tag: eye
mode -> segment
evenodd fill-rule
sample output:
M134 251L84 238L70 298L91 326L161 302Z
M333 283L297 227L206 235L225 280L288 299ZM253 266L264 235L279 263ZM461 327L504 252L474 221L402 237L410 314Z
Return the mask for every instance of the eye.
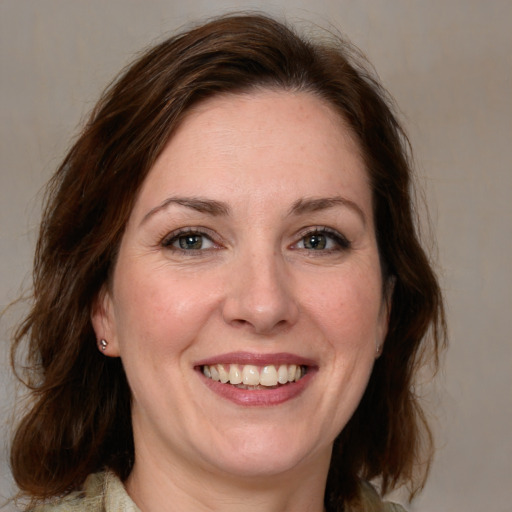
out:
M295 244L294 248L311 251L333 251L342 250L350 248L350 242L341 234L333 230L324 228L322 229L316 229L306 234Z
M181 230L178 232L171 233L162 243L163 246L167 248L183 251L198 251L212 249L217 247L211 237L204 233L190 230Z
M330 241L328 237L324 234L320 233L313 233L308 235L302 239L302 243L305 249L320 250L326 249Z

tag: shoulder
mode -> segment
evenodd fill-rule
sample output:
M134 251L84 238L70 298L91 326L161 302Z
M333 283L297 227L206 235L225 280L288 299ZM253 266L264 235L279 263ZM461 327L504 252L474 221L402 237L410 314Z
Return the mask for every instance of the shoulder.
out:
M121 481L112 472L103 472L90 475L85 481L81 490L77 491L57 500L37 506L30 512L116 512L121 510L124 512L140 512L139 510L127 494Z
M79 491L75 491L65 496L36 506L31 512L99 512L103 510L104 481L105 477L105 473L97 473L89 476L85 481L82 487Z
M364 512L406 512L404 508L401 505L389 502L382 501L380 497L371 484L361 480L360 487L360 492L362 500Z

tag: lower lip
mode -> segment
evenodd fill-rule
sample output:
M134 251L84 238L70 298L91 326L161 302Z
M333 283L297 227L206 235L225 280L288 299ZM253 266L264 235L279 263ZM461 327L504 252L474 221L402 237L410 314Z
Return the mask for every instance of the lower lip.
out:
M206 377L200 372L203 382L216 394L238 405L247 406L270 406L282 404L299 396L310 383L314 375L314 371L309 371L300 380L283 385L276 388L250 390L238 388L230 384L224 384Z

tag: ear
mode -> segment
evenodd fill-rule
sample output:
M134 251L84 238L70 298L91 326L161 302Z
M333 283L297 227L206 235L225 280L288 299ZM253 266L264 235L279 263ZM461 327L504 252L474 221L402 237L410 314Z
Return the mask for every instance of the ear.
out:
M383 284L383 299L380 313L379 324L379 330L376 342L376 358L380 357L383 351L385 339L387 335L392 304L392 299L396 281L396 276L389 276Z
M107 285L103 285L93 303L91 313L91 322L96 336L96 340L98 348L104 355L111 357L119 357L119 346L116 327L113 302L110 291L108 289Z

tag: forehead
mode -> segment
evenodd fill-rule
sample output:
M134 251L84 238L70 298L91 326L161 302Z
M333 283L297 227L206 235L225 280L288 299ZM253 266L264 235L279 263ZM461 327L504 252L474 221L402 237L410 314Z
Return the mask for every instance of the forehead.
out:
M187 128L190 124L203 125L205 129L219 127L219 120L227 129L231 125L256 138L258 134L264 131L268 133L282 132L282 127L295 139L294 131L300 132L300 139L317 133L324 138L325 145L330 142L325 127L335 140L336 144L341 142L357 154L361 150L356 136L344 118L335 107L313 92L263 88L256 88L247 91L234 93L221 93L195 104L185 113L175 134ZM303 131L304 126L310 126L308 133ZM236 115L242 110L243 116Z
M341 116L324 101L311 93L268 90L256 90L245 93L218 95L199 103L189 110L155 163L143 185L140 196L143 201L148 194L183 193L189 195L219 195L222 200L242 197L242 191L265 195L270 189L289 193L290 187L301 197L308 195L330 195L341 192L358 195L369 195L367 174L355 137Z

